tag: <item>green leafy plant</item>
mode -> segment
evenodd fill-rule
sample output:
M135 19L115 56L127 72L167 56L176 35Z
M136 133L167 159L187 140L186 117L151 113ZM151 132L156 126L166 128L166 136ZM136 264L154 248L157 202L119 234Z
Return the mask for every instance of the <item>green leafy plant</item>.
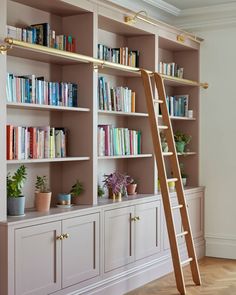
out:
M160 134L161 141L162 143L167 142L165 135L163 131L161 131Z
M36 191L42 193L48 193L50 191L48 187L48 183L47 178L46 176L37 176L35 186Z
M103 197L105 193L103 187L99 185L98 186L98 197Z
M192 138L191 136L186 134L179 131L177 131L174 135L175 142L184 142L185 144L189 144Z
M27 173L26 172L26 167L23 165L21 165L16 171L13 175L8 174L7 179L7 196L11 198L16 198L21 196L23 187L26 180Z
M72 195L73 196L79 196L84 190L83 184L78 180L76 182L72 187L70 192Z

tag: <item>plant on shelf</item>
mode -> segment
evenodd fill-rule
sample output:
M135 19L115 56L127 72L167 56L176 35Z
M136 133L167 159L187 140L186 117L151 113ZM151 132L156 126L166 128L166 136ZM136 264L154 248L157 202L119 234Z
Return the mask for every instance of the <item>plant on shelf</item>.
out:
M137 180L136 182L133 178L129 178L129 182L127 186L127 191L128 195L134 195L138 193L136 191L137 187Z
M36 210L40 212L46 212L50 210L51 198L52 193L49 188L48 185L48 181L46 176L38 176L36 177L35 190L35 200Z
M179 131L177 131L174 135L174 136L176 147L177 152L182 154L183 152L184 154L185 147L188 143L189 144L192 138L191 136L186 134Z
M76 181L73 185L70 192L72 197L72 204L79 205L79 202L80 196L84 191L84 187L82 183L78 180L76 180Z
M187 184L187 180L188 176L185 172L184 165L183 163L179 163L181 175L183 187L184 186L188 185Z
M118 172L115 172L108 175L104 175L104 179L105 177L104 181L103 179L104 185L108 190L109 192L109 198L113 198L114 201L117 197L120 202L123 193L125 195L127 194L126 190L127 186L131 181L132 180L129 175L122 174Z
M103 187L99 185L98 186L97 190L98 192L98 197L103 197L105 193Z
M168 146L166 138L164 132L162 132L164 131L160 132L161 144L163 153L164 152L168 152L169 148L168 150Z
M25 196L22 195L22 190L24 186L26 179L27 174L26 171L26 167L23 165L21 165L12 176L9 172L7 179L7 203L8 215L13 216L20 216L24 215L25 211Z

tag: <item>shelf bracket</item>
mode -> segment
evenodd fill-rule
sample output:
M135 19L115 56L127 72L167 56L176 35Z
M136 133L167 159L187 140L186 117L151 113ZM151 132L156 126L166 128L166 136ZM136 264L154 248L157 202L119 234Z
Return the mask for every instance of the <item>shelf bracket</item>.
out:
M100 64L94 64L94 66L93 67L95 72L98 72L99 68L103 69L105 67L105 63L103 62Z
M12 45L6 44L1 44L0 47L0 54L2 54L2 55L7 53L8 50L12 49Z

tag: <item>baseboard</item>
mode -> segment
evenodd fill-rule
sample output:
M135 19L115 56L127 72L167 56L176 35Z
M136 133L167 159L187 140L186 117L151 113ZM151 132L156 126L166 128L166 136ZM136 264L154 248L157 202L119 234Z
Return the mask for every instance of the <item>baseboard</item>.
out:
M118 295L122 295L128 292L146 284L163 276L173 271L172 262L170 255L167 255L137 267L131 269L120 274L99 282L77 291L69 293L69 295ZM205 255L205 241L201 241L195 244L197 257L200 258ZM182 256L182 257L186 256L186 253L184 252Z
M213 257L231 259L236 259L236 237L230 237L211 235L207 235L206 238L206 256Z

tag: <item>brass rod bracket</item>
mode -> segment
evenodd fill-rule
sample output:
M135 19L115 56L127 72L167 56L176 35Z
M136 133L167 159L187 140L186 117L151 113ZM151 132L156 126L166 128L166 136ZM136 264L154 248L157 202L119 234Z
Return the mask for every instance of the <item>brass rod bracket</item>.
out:
M6 54L8 50L10 50L12 47L12 45L5 44L1 44L0 47L0 54Z
M202 87L205 89L208 89L209 85L208 83L203 83Z

